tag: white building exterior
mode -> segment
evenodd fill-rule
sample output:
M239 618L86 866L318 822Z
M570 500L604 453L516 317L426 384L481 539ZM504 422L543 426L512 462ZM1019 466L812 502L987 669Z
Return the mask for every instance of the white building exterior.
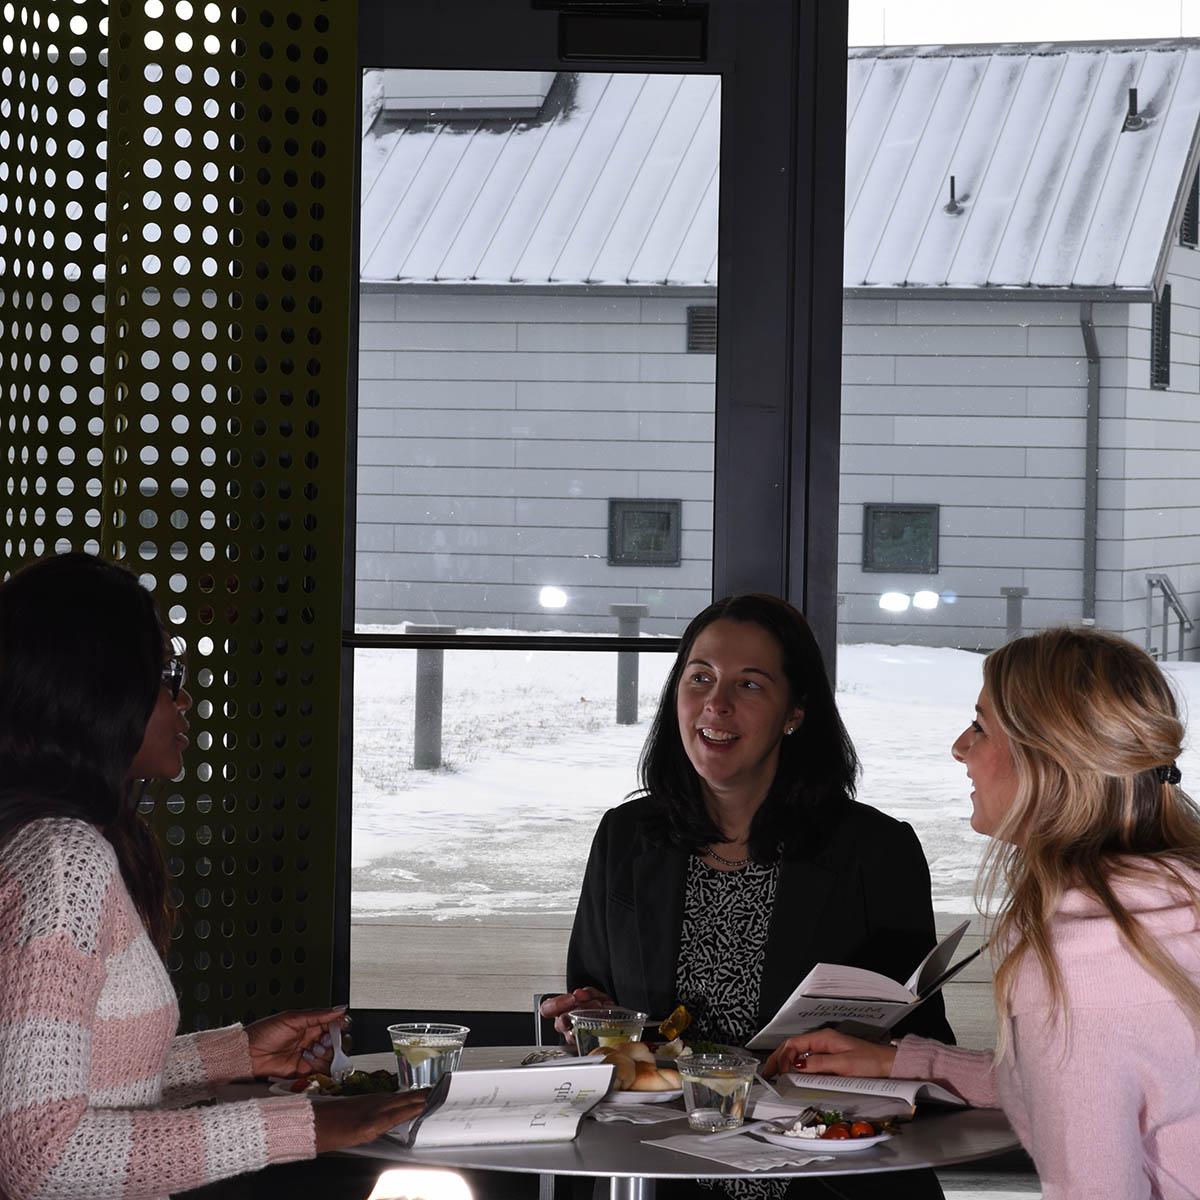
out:
M839 588L842 639L990 647L1006 636L1006 588L1024 588L1023 621L1030 628L1085 617L1085 476L1089 364L1081 318L1093 321L1099 357L1098 489L1095 522L1094 619L1140 640L1146 627L1146 573L1165 572L1193 612L1200 613L1200 254L1179 239L1200 156L1200 46L1189 42L898 49L852 52L849 79ZM386 111L381 86L369 102L382 113L364 137L358 519L358 620L435 622L473 627L613 629L609 603L645 602L649 631L672 632L709 599L715 355L688 351L687 309L716 303L717 86L715 79L587 75L545 80L542 108L511 116ZM864 504L936 505L937 572L864 571ZM679 565L627 566L608 562L610 499L680 500ZM1169 387L1151 387L1151 312L1170 285ZM934 592L937 608L884 613L880 594ZM548 614L537 600L546 583L568 593L568 608Z

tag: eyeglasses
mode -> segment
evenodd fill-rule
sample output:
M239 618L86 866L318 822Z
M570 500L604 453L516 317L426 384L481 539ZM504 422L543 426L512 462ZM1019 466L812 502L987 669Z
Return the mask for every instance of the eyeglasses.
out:
M173 656L167 660L162 670L162 684L169 689L172 700L177 700L186 680L186 665L181 658Z

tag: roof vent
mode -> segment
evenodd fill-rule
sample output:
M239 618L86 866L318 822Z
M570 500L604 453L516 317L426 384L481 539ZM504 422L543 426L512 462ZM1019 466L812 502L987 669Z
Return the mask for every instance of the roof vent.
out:
M954 175L949 176L949 200L944 207L945 212L956 215L963 211L963 207L958 201L956 195L956 179Z
M717 306L687 306L687 352L715 354L717 349Z
M1127 131L1136 131L1145 127L1147 121L1138 113L1138 93L1137 88L1132 87L1128 89L1128 109L1123 128Z

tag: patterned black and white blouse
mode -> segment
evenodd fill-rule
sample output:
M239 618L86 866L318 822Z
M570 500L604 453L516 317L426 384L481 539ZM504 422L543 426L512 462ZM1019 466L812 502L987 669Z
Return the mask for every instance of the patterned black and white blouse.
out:
M742 1047L757 1032L759 1003L767 938L778 881L778 862L766 866L754 863L738 870L719 871L706 864L695 854L689 861L685 890L683 921L676 972L676 993L693 1017L691 1037ZM787 1193L788 1181L699 1181L702 1188L721 1189L736 1200L776 1200Z

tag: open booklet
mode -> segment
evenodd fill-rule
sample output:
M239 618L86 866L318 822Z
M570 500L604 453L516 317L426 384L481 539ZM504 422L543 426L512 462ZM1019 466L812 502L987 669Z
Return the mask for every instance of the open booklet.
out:
M431 1090L424 1114L390 1131L387 1136L412 1149L507 1143L566 1141L575 1138L581 1118L607 1093L614 1069L598 1058L591 1062L575 1059L571 1064L532 1071L521 1067L513 1068L456 1071L443 1077Z
M969 925L969 920L959 924L929 952L904 984L872 971L854 967L817 963L767 1025L746 1044L751 1049L771 1049L787 1038L830 1024L865 1037L878 1036L890 1029L962 970L982 951L983 946L951 967L951 961Z
M756 1117L770 1118L795 1116L810 1103L818 1108L851 1110L853 1115L866 1117L910 1114L919 1102L953 1105L963 1109L967 1102L939 1084L921 1079L857 1079L847 1075L811 1075L807 1072L794 1072L781 1077L786 1089L778 1097L758 1088L750 1094L750 1112Z

